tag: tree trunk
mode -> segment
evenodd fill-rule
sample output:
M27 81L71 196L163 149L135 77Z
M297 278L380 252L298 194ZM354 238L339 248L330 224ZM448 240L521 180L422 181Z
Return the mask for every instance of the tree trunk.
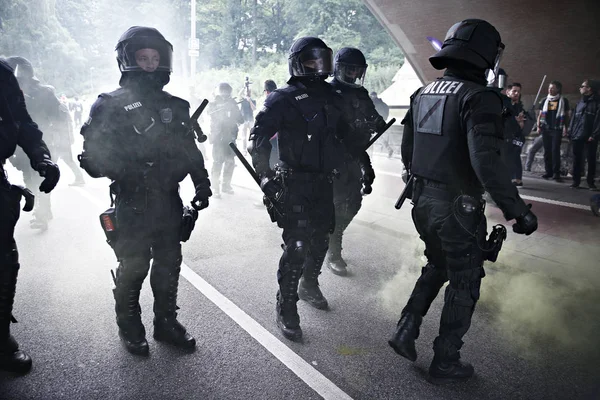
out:
M252 22L252 29L253 33L252 38L252 65L256 65L257 45L257 35L256 30L258 26L257 19L257 0L253 0Z

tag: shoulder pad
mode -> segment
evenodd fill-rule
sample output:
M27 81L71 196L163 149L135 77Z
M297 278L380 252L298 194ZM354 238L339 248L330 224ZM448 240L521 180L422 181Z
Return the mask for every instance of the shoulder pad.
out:
M287 87L283 87L285 88L277 89L270 93L267 97L264 102L264 106L268 108L270 108L276 103L282 101L284 101L287 96L293 91L283 90L288 88Z
M1 59L0 60L0 69L5 70L11 73L12 74L14 74L14 70L5 60Z
M184 99L170 94L168 92L164 92L169 98L169 99L173 101L173 103L184 108L189 109L190 107L190 103Z
M107 98L116 97L124 93L125 93L126 90L123 88L119 88L109 93L102 93L97 97Z

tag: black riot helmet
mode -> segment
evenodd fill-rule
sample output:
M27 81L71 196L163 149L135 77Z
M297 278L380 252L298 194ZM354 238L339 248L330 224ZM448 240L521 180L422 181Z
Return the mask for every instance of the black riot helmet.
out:
M314 37L302 37L293 43L289 51L288 65L290 75L296 77L316 77L324 79L333 73L333 52L321 39Z
M35 79L33 67L30 61L24 57L18 56L13 56L6 58L6 62L14 69L15 75L19 80L24 79L28 80L29 79Z
M358 48L344 47L337 52L334 59L334 75L335 79L342 83L352 87L363 87L366 71L368 66L364 55Z
M149 27L133 26L121 35L115 49L117 52L117 61L121 72L155 72L153 71L172 73L172 59L173 47L157 29ZM138 54L138 60L136 60L136 52L143 49L151 49L155 50L154 54ZM151 64L149 68L145 68L145 63ZM142 60L140 56L144 57ZM158 58L156 57L157 52Z
M233 89L232 89L231 85L225 82L222 82L217 86L216 95L224 98L228 98L231 97Z
M468 64L478 69L485 70L489 69L497 77L501 57L505 46L502 42L499 32L489 22L479 19L467 19L453 25L449 30L443 43L442 49L428 59L434 68L440 70L455 65Z

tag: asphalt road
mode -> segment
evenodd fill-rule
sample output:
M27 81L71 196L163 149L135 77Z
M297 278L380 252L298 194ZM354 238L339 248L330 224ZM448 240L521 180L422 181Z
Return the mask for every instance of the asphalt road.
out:
M16 231L22 265L14 313L20 323L11 326L14 334L35 361L31 373L21 378L0 372L0 399L296 399L600 399L600 345L599 332L600 298L597 293L598 243L585 238L598 237L600 219L594 220L583 209L536 202L542 220L550 221L537 240L533 234L525 252L518 249L524 238L511 235L498 263L487 265L480 301L462 351L463 358L475 365L476 375L467 383L438 387L423 380L432 357L432 342L437 332L443 295L436 300L424 321L417 347L419 358L414 364L396 355L386 343L423 264L422 245L410 221L410 204L396 212L392 208L401 187L399 160L374 157L378 177L373 192L345 236L344 254L352 274L343 279L324 270L320 284L331 306L326 312L298 303L304 335L303 343L288 342L275 326L276 267L281 253L281 231L270 222L264 209L253 206L261 197L240 167L234 174L235 194L212 200L209 209L202 211L192 238L183 245L184 265L179 294L180 320L197 339L197 351L188 355L152 340L152 294L146 281L141 301L151 354L147 359L128 354L118 340L109 270L117 264L98 224L98 214L109 207L107 180L89 180L83 189L66 186L71 179L68 170L52 197L54 218L48 231L40 232L29 229L30 214L23 214ZM533 251L540 248L575 247L588 258L579 263L544 258ZM586 235L563 237L561 227L574 220L582 221ZM182 198L191 200L192 183L183 181ZM488 206L488 217L492 222L501 220L499 211ZM586 203L584 194L571 202ZM537 181L525 181L533 188ZM12 172L12 181L20 179Z

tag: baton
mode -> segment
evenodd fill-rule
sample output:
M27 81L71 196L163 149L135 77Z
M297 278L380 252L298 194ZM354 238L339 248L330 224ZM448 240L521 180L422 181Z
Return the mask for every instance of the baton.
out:
M207 140L207 136L203 132L198 122L200 116L208 104L209 103L207 99L204 99L197 109L192 115L190 119L194 131L197 135L198 142L202 143Z
M230 142L229 145L232 150L238 159L240 161L259 187L261 186L261 181L258 175L251 165L248 162L239 150L234 142ZM264 196L277 213L279 215L283 217L284 215L277 202L269 197L265 194Z

